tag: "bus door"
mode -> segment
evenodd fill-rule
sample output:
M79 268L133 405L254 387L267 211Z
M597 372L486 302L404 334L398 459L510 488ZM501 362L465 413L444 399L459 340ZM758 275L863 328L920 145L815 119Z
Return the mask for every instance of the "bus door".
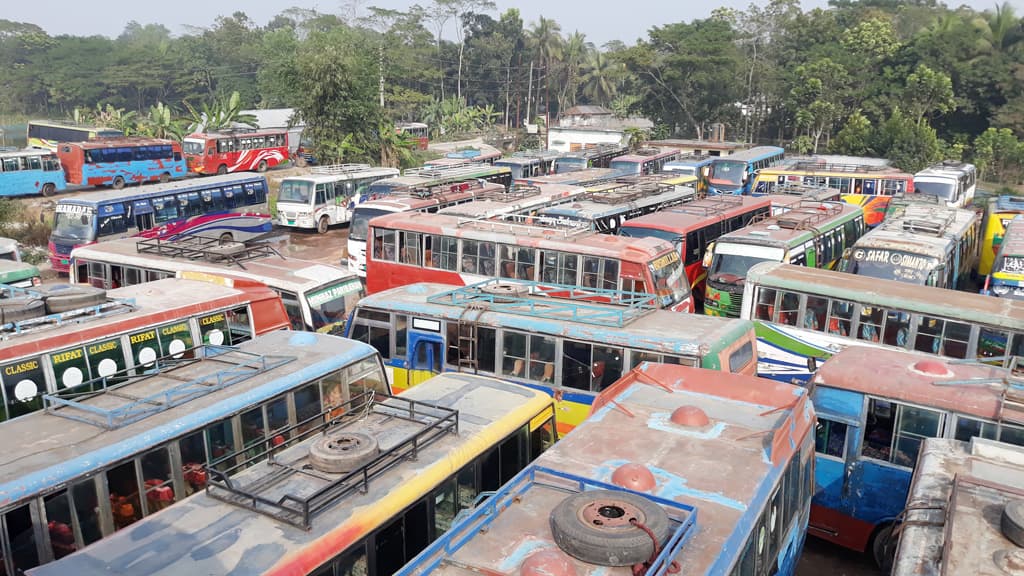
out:
M133 222L137 230L141 232L155 227L154 215L152 207L148 200L135 200L132 205Z
M444 339L440 333L433 333L419 332L414 329L409 331L409 346L410 356L408 364L406 387L414 386L442 372L444 363L443 355L444 345ZM417 323L414 318L414 328Z

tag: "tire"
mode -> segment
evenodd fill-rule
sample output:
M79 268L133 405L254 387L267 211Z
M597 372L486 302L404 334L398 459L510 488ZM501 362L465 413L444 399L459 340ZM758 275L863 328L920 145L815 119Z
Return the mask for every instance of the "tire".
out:
M227 174L228 171L227 166L222 164L218 167L217 172L218 175L222 175Z
M171 178L170 174L165 172L159 175L158 179L160 183L165 183L170 182Z
M125 187L125 182L124 178L120 176L116 176L113 180L111 184L112 188L119 190Z
M667 541L671 532L671 525L667 514L660 506L640 496L629 493L609 490L593 490L575 494L564 499L551 512L549 520L554 540L561 550L581 561L602 566L629 566L648 561L652 556L654 544L651 538L644 530L629 524L629 518L635 518L652 531L660 545Z
M368 434L355 432L342 432L328 435L319 439L309 447L309 461L316 470L327 473L339 474L352 471L361 467L372 461L379 453L379 447L376 438Z
M327 234L329 227L329 220L327 216L322 216L317 223L317 232L320 234Z
M896 551L896 547L892 537L894 525L890 523L878 529L871 542L870 548L873 559L877 567L887 573L886 568L891 566Z
M268 163L264 160L262 160L258 163L257 168L257 172L262 173L266 172L268 168Z
M45 306L43 301L32 297L0 298L0 325L26 320L39 317L45 314Z
M221 234L219 238L219 243L222 245L234 242L233 241L233 237L231 233L227 232Z
M1024 500L1013 500L1006 504L1002 512L1000 523L1002 533L1005 537L1018 546L1024 547Z
M55 184L51 183L47 183L42 186L41 191L42 196L47 197L51 196L55 193L56 189Z
M94 306L106 302L106 291L102 289L84 285L57 284L48 286L39 287L38 291L42 294L47 314L55 314L89 306Z

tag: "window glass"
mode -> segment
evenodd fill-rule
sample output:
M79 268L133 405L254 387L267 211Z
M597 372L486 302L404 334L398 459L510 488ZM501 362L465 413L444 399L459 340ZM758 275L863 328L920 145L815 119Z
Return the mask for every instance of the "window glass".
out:
M10 543L12 560L18 574L22 574L24 571L39 565L39 556L29 506L28 504L5 513L7 536Z
M289 425L288 409L286 397L281 397L272 401L266 405L266 417L268 425L268 436L272 437L276 433ZM277 438L274 438L275 444L280 443Z
M134 459L107 471L106 475L109 492L115 530L124 528L142 518L139 497L140 492L137 480Z
M424 258L424 262L426 267L436 268L453 271L457 269L457 249L458 243L456 238L446 236L434 235L429 235L425 237L426 247Z
M818 331L824 330L828 309L828 299L823 297L808 295L806 298L806 302L804 311L803 328Z
M843 458L845 454L845 448L847 424L826 419L819 416L816 430L815 445L816 452L832 457Z
M458 511L470 508L473 504L478 492L476 486L476 462L465 465L463 469L459 471L456 477L457 481L457 495Z
M888 311L886 315L883 342L888 345L904 348L908 346L910 327L910 316L908 313L896 311Z
M346 396L345 383L343 372L339 370L328 375L320 381L323 403L323 408L325 411L329 410L331 419L343 414L343 409L333 410L342 406L349 398Z
M400 237L400 263L421 266L422 262L421 233L401 232Z
M44 504L51 549L54 559L60 559L77 550L70 505L66 490L44 497Z
M262 407L257 407L242 414L240 418L243 448L247 448L258 444L263 441L266 429Z
M971 330L971 325L959 322L949 321L946 324L942 344L942 349L939 353L946 356L963 359L968 357L968 346Z
M923 316L918 319L917 333L914 345L914 349L918 351L935 354L939 354L941 349L941 342L942 334L945 323L942 319Z
M152 514L169 506L176 501L173 484L169 454L166 448L160 448L143 455L140 461L143 481L145 489L146 514Z
M294 393L294 400L296 416L298 426L297 431L301 433L314 427L322 421L318 415L322 412L320 397L320 390L319 383L313 383L299 390Z
M885 461L889 461L891 456L891 448L895 423L895 405L884 400L870 399L863 440L862 454L867 457Z
M630 369L632 369L644 362L657 363L661 363L663 360L661 355L645 351L631 350L630 353L630 364L629 362Z
M385 381L379 368L376 364L376 359L370 359L369 361L374 363L373 370L368 370L363 367L355 367L349 368L350 376L348 385L350 397L355 397L364 394L368 392L372 392L376 395L386 395L388 391Z
M461 271L465 273L482 275L490 277L495 277L495 244L491 242L482 242L470 240L464 240L462 244L463 249L462 264Z
M456 500L457 488L456 478L452 477L447 480L435 490L433 494L434 504L434 516L435 534L440 535L448 531L451 526L458 509Z
M404 359L407 353L408 329L408 317L403 314L394 314L394 321L395 357Z
M530 434L530 453L528 457L530 462L554 444L555 438L554 419L549 417L545 422L533 430Z
M551 383L553 381L554 375L555 342L554 338L540 336L535 335L530 337L530 346L529 379L539 381Z
M207 477L205 466L207 461L204 442L203 432L198 432L182 439L178 442L184 476L186 496L203 490L206 484Z
M728 361L729 371L732 373L739 373L753 360L754 354L754 345L753 340L746 340L743 344L729 355Z
M858 338L870 342L879 342L882 334L882 327L885 314L885 310L877 307L862 306L859 318Z
M918 454L923 439L937 437L941 430L942 414L939 412L911 406L900 405L899 410L900 416L893 462L902 466L915 467Z
M501 443L499 447L500 457L500 483L504 484L513 478L525 465L527 456L526 452L527 426L524 427Z
M206 438L209 451L208 456L209 461L213 462L235 451L234 436L230 419L213 424L205 429ZM231 467L234 463L230 458L214 465L219 470L224 471Z
M957 416L954 432L954 439L962 441L968 441L974 437L979 437L995 439L997 435L997 427L995 423L985 422L964 416Z
M396 261L397 248L396 243L396 232L393 230L374 228L374 233L372 242L373 250L373 259L383 261Z
M754 311L754 319L766 321L770 322L774 321L776 307L777 291L769 288L759 288L757 294L757 300Z
M165 355L170 355L174 358L183 358L185 350L193 348L193 344L191 329L188 322L186 321L163 326L159 328L160 339L161 347ZM189 352L189 357L193 354Z
M562 358L562 366L561 385L582 390L590 390L592 373L591 354L592 344L568 340L564 340L562 346L563 353Z
M524 280L535 280L535 251L533 248L505 245L500 245L500 258L499 277L506 278Z
M101 526L99 514L99 501L95 478L89 478L73 485L71 490L73 496L75 511L82 536L83 542L86 546L102 538Z
M1019 446L1024 446L1024 427L1017 426L1003 423L1001 427L999 438L1000 441Z
M800 302L800 298L797 293L787 292L781 292L781 296L776 323L792 326L796 326L799 314Z
M623 365L623 349L614 347L594 346L591 370L593 377L593 384L590 390L600 391L606 388L621 378Z
M578 255L559 252L547 251L543 251L541 257L541 281L574 286L578 284L577 276L579 257Z
M526 377L526 364L527 354L526 350L527 336L524 334L508 331L503 333L503 359L502 374L513 376Z

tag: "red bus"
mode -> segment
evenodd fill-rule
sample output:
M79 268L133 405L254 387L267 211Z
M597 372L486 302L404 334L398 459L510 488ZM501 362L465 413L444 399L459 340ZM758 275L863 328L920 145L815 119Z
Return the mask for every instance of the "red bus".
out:
M608 167L628 175L648 175L662 172L665 164L679 159L680 151L675 149L643 148L629 154L613 158Z
M154 281L108 291L83 285L53 285L21 290L9 289L11 298L4 298L4 325L0 326L0 390L4 399L0 411L0 421L43 408L42 394L73 390L85 383L117 374L136 366L146 366L159 357L188 355L187 350L201 344L234 345L261 334L290 327L289 319L280 296L265 285L249 280L212 277L205 280L170 277L153 276Z
M594 233L587 227L559 227L540 225L549 221L541 217L523 217L524 224L493 220L467 219L449 215L414 212L381 216L369 221L370 248L367 252L367 294L419 282L469 285L492 278L580 287L594 293L606 290L655 294L661 307L676 311L693 312L693 303L679 253L670 243L661 240L628 238Z
M187 176L186 162L183 157L181 144L171 140L135 138L106 138L74 143L63 143L58 146L57 153L69 184L95 186L109 185L116 189L123 188L126 183L166 182Z
M289 151L286 131L262 131L258 132L193 133L184 139L183 148L190 172L207 175L243 171L253 171L262 172L283 163L289 159Z
M427 124L418 122L410 122L406 123L400 123L396 125L396 133L401 134L406 134L415 145L415 148L419 150L427 150L429 142L429 128Z
M720 195L705 198L626 221L619 230L620 235L635 238L653 237L673 243L679 250L694 297L697 302L702 302L706 276L702 261L706 246L723 234L745 227L755 217L770 214L772 210L772 198L726 195Z

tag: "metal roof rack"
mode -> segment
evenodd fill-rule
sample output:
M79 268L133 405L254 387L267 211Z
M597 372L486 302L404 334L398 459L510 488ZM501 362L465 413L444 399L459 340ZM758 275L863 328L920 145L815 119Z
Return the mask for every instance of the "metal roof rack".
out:
M895 171L893 167L885 165L845 163L840 163L816 162L812 160L799 160L788 167L788 169L806 171L811 173L820 172L841 172L846 173Z
M311 173L321 175L341 175L354 173L367 170L373 168L370 164L351 163L345 164L321 165L310 168Z
M141 240L136 243L137 251L141 253L147 253L191 260L199 260L215 263L227 263L245 269L243 262L261 257L279 256L282 260L286 258L267 242L237 242L221 243L219 239L196 236L189 236L175 240L163 240L156 238Z
M954 209L948 209L944 206L935 207L916 205L903 206L903 211L886 218L882 223L881 228L891 230L895 229L917 234L925 234L935 236L944 236L956 220L956 213Z
M449 176L453 177L464 176L471 176L490 167L485 165L471 165L461 165L433 167L410 168L402 172L402 176L432 177L437 178Z
M137 309L134 298L108 298L106 302L59 313L46 315L0 325L0 341L8 340L16 336L27 334L58 327L84 323L93 320L131 312ZM44 295L35 290L0 284L0 297L23 296L35 297L42 300Z
M622 204L635 201L641 198L670 191L674 188L670 185L655 182L644 182L623 187L589 192L585 194L585 199L604 204Z
M368 391L295 425L280 431L279 435L292 440L276 446L271 442L264 442L262 452L251 454L260 447L251 447L226 455L211 463L206 491L213 498L251 510L304 530L311 528L313 516L355 493L365 493L374 479L403 462L416 458L419 450L428 446L448 434L459 434L459 416L457 410L400 397L378 394ZM321 434L328 435L342 431L349 426L355 427L371 413L421 425L418 429L378 455L365 465L343 474L332 474L310 470L308 455L286 462L278 458L286 448ZM265 462L256 465L270 467L266 475L244 485L241 479L229 476L266 458ZM286 492L281 495L281 485L294 476L301 477L310 489L302 494L285 488ZM242 462L223 471L216 469L218 463L231 462L236 458ZM301 429L319 419L323 420L307 431ZM342 415L332 419L329 415L343 409Z
M778 195L808 196L825 195L823 194L834 195L838 195L840 190L823 185L792 182L776 185L770 193Z
M426 299L429 303L462 306L485 306L490 311L548 318L602 326L622 327L634 320L658 308L657 296L651 294L528 281L490 279L485 281L430 296Z
M823 201L802 198L795 203L786 206L787 211L776 214L766 213L753 219L751 223L764 223L769 225L773 223L784 229L804 230L813 229L815 224L841 213L843 209L843 202Z
M670 213L688 214L699 216L709 216L723 213L727 210L739 207L743 205L743 197L739 195L718 195L695 200L691 202L669 208L663 211Z
M483 231L505 233L513 235L530 236L542 235L550 237L553 233L565 238L593 231L591 223L582 221L577 222L562 218L543 216L534 216L518 214L500 214L490 218L459 218L456 225Z
M98 387L98 391L75 393L46 394L42 395L45 412L110 430L116 429L169 409L291 362L296 357L253 354L227 346L205 344L154 360L149 364L138 365L82 383L81 388L88 390ZM149 394L137 396L125 390L130 384ZM184 375L173 374L178 370L183 371ZM92 398L95 402L85 403Z

